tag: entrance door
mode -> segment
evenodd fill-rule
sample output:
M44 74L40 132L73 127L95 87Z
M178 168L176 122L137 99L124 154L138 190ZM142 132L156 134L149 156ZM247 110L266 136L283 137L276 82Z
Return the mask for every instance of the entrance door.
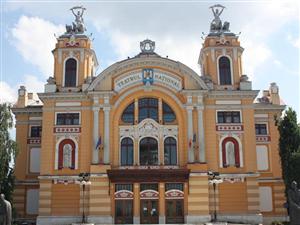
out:
M149 199L146 200L141 200L140 211L141 224L157 224L159 223L158 200Z
M115 224L133 224L133 201L131 200L116 200L115 203Z
M170 200L166 200L166 223L169 224L183 224L184 222L184 212L183 208L184 204L183 199L174 199Z

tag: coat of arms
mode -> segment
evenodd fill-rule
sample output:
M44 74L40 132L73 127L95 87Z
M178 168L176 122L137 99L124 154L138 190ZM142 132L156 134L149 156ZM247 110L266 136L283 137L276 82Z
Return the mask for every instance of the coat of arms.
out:
M143 79L143 83L146 85L150 85L153 84L153 76L154 74L153 69L143 69L142 74Z

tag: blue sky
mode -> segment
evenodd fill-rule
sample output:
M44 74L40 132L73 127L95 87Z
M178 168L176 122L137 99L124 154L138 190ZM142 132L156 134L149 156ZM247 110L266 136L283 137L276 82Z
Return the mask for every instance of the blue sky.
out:
M197 62L202 43L202 32L207 33L209 29L209 25L213 17L209 7L214 4L220 3L227 7L220 18L231 23L230 27L231 31L237 33L241 32L240 38L241 44L245 49L243 55L243 73L248 75L253 82L253 89L261 90L268 89L270 83L275 82L279 85L281 97L287 105L295 109L298 115L300 111L299 68L299 49L300 45L299 32L299 1L157 1L32 1L1 1L1 79L0 84L1 102L7 101L15 102L17 94L17 90L20 85L25 85L29 91L42 92L44 84L49 76L53 76L53 60L51 51L56 41L54 34L58 36L64 32L64 25L72 22L74 18L69 9L76 5L84 5L87 9L84 16L88 34L92 33L94 47L100 64L97 74L116 61L121 60L139 53L139 42L147 38L154 40L156 44L156 53L184 63L200 74L200 69Z

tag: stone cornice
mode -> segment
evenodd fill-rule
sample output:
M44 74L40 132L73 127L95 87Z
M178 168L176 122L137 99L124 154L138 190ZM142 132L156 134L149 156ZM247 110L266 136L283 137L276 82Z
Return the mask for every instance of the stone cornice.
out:
M286 105L276 105L269 103L266 104L262 103L255 103L254 106L255 111L265 112L268 111L283 111L285 109Z
M43 106L34 106L36 107L31 107L17 108L13 107L12 110L13 113L16 114L35 114L39 113L42 114L43 108Z
M234 99L238 98L239 99L248 98L255 99L259 92L259 90L251 90L247 91L235 90L212 90L207 93L207 98L220 99Z
M38 93L38 97L43 101L47 99L52 99L63 100L61 99L68 100L85 100L89 99L86 93L82 92L57 92L55 93Z

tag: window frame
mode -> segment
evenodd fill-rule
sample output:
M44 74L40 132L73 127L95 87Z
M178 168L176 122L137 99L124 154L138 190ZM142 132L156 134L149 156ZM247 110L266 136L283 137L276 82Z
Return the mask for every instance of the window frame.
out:
M255 121L255 134L256 136L261 135L269 135L268 124L269 123L260 123L262 122L256 123ZM266 129L266 133L264 134L256 133L256 125L265 125L266 127L265 131Z
M80 126L81 124L81 112L79 111L66 111L68 112L64 111L66 112L62 111L58 111L60 112L55 112L55 126ZM57 122L57 115L60 114L79 114L79 123L77 124L68 125L66 124L58 125Z
M120 148L119 157L120 155L119 160L119 165L122 166L126 167L127 166L133 166L135 162L134 163L135 154L134 143L134 139L133 139L130 137L123 137L120 141ZM131 140L132 142L132 163L131 165L127 164L126 165L122 165L122 142L124 139L128 139L127 138ZM128 152L128 147L127 150Z
M134 125L135 121L135 102L131 102L133 103L128 104L126 107L123 111L121 115L121 119L122 123L126 124L127 125ZM132 115L128 113L125 113L125 112L132 104L133 106L133 113L132 111L133 116L133 120L132 122L128 122L123 120L123 115Z
M175 113L172 107L164 101L162 101L162 116L163 124L173 124L176 120L177 118ZM171 121L165 121L165 114L167 114L171 115L172 112L174 116L174 119ZM165 113L164 107L165 105L170 108L171 111L167 113Z
M72 56L70 57L68 57L64 59L63 68L62 87L67 88L76 88L78 85L78 76L79 66L79 62L77 58ZM65 85L66 65L67 60L69 60L70 59L75 59L76 63L76 86L69 86L71 87L65 86Z
M140 166L154 166L158 166L160 163L160 156L159 141L156 137L150 136L143 136L145 137L141 137L139 140L138 145L138 160L139 160L138 162ZM151 138L155 140L157 144L157 164L153 164L149 165L144 164L142 165L141 162L140 145L142 140L147 138Z
M164 160L164 165L169 166L174 166L178 165L178 142L176 138L172 136L168 136L163 139L164 152L163 150ZM165 149L166 151L165 147L165 143L166 139L169 139L167 138L171 138L175 140L175 144L176 146L175 150L176 154L176 163L174 164L166 164L165 161Z
M42 126L40 125L30 125L29 130L29 137L32 138L41 138L42 136ZM40 132L40 136L32 136L32 128L34 127L39 127L40 129L39 134Z
M216 110L216 124L242 124L243 122L242 114L242 110ZM230 122L232 123L225 123L227 122L220 123L218 119L218 113L220 112L239 112L240 118L240 122L238 123Z
M139 98L138 101L138 123L142 122L144 119L152 119L158 123L159 121L159 100L158 98L150 97L147 97L143 98ZM146 118L143 118L141 121L140 117L141 109L156 109L157 117L158 118L154 119L149 115L150 110L147 110L147 114ZM155 100L157 102L157 106L155 107L150 105L149 102L151 100ZM140 101L144 100L147 99L147 105L145 106L140 106Z
M230 86L234 85L233 73L233 69L232 60L230 56L225 54L223 54L217 57L217 66L216 64L217 68L218 80L218 85L225 86ZM220 77L219 62L219 61L221 57L225 57L229 59L230 65L230 70L231 80L231 84L221 84Z

